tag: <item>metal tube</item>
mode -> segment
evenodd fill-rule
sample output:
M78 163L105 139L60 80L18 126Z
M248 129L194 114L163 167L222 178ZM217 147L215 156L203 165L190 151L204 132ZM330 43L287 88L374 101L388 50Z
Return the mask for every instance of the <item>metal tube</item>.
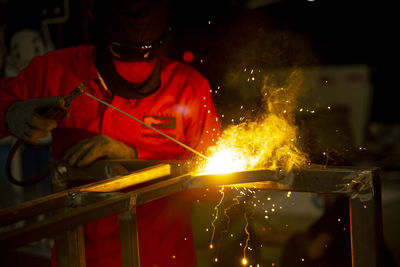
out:
M155 179L170 175L171 173L171 166L168 164L158 164L132 173L121 177L116 177L86 185L63 191L14 206L0 210L0 226L9 224L44 213L64 207L68 205L68 195L74 192L92 191L99 192L109 192L121 190L121 189L132 186Z

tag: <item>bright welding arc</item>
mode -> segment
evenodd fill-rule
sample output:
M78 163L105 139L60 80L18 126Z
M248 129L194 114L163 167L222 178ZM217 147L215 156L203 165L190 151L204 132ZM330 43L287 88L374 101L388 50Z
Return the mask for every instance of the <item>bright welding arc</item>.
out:
M86 95L107 106L114 109L123 114L149 128L155 131L161 135L167 138L181 146L190 151L203 158L207 160L209 160L209 158L204 155L196 150L190 147L170 136L145 123L144 122L129 114L106 102L86 92L82 92Z

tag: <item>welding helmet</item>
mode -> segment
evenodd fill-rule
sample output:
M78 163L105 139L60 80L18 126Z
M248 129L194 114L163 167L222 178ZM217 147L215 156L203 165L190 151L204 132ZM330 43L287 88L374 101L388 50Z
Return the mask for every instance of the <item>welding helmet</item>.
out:
M159 88L160 84L160 66L159 57L162 53L171 30L167 22L167 2L164 0L95 0L90 13L89 29L92 40L95 46L95 63L98 71L109 89L114 93L127 98L140 98L150 94Z

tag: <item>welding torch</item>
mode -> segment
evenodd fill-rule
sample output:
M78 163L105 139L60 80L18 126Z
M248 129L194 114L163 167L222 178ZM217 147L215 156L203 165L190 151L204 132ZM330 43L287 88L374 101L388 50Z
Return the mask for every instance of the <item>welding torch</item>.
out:
M37 113L42 116L48 119L58 120L63 118L67 115L67 111L71 106L73 100L83 93L86 88L81 82L71 93L67 94L69 95L63 96L61 97L62 107L50 107L43 110L41 110Z
M55 106L45 108L37 111L39 115L48 119L59 120L66 117L68 110L71 106L73 100L83 93L86 88L81 82L70 94L61 97L61 101L62 107L53 107ZM49 168L45 171L34 178L27 181L20 181L14 178L11 171L11 164L16 152L20 146L24 142L22 139L18 139L16 143L12 147L8 155L6 166L6 174L9 181L13 184L21 186L27 186L32 185L44 179L50 173L51 169Z

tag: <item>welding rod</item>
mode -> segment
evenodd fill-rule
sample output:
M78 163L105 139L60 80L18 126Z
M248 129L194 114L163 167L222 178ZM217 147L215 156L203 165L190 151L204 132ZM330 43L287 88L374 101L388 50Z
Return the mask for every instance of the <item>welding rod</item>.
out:
M132 119L133 119L143 125L157 132L158 133L174 142L188 150L205 159L208 160L209 158L203 154L192 148L179 141L172 137L147 124L133 116L127 113L108 103L84 91L83 93L90 97L107 106L116 110Z

